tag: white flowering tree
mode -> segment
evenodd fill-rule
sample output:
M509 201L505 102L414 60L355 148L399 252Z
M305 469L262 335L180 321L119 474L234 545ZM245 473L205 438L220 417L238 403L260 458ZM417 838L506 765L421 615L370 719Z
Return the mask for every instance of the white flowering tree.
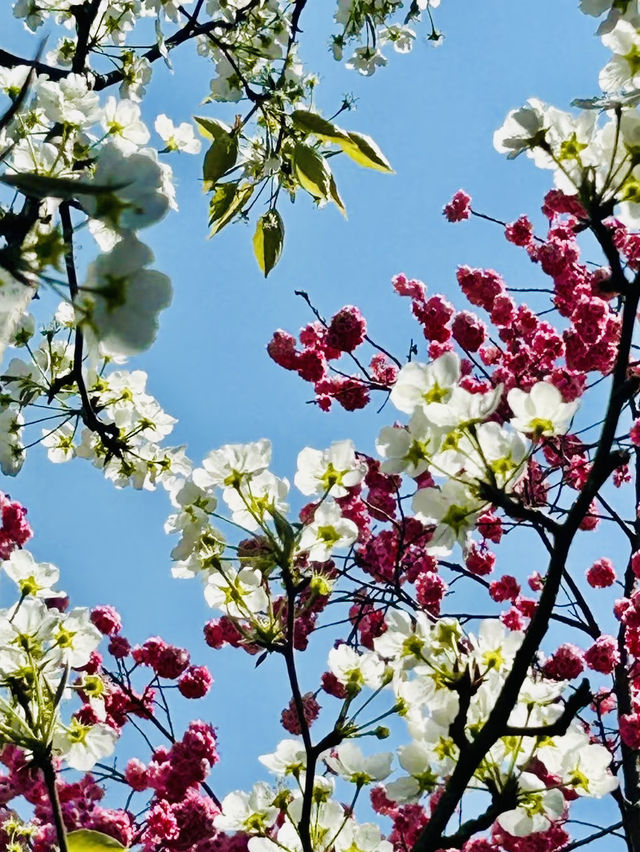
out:
M12 11L36 37L31 57L0 49L0 87L6 100L0 121L0 341L4 356L0 402L0 468L6 477L18 475L30 444L42 440L53 463L88 458L117 488L165 489L172 506L165 530L178 538L171 552L174 577L202 580L204 600L217 614L203 628L209 647L231 646L287 673L281 723L289 735L259 760L275 781L259 780L250 792L213 790L206 777L218 759L215 730L200 720L177 732L168 698L174 686L185 700L203 699L212 683L208 669L156 635L132 648L113 607L73 608L58 587L59 570L23 549L33 534L20 503L1 498L0 558L15 595L0 612L0 840L9 852L100 852L109 848L154 852L501 852L570 849L599 843L640 852L640 367L636 326L640 296L640 10L637 0L581 0L581 12L600 19L598 32L611 55L600 75L602 94L565 112L534 99L509 114L494 138L494 148L512 158L525 153L553 179L543 207L549 230L538 235L526 215L504 226L506 239L524 250L548 280L539 309L521 303L496 271L459 267L457 279L464 298L487 316L456 308L418 280L397 275L392 287L408 301L426 344L401 359L368 335L365 318L350 304L328 319L302 294L315 318L296 336L278 329L267 349L273 361L311 383L319 408L364 409L376 394L397 411L379 431L375 457L340 439L325 449L301 448L293 484L308 503L292 514L289 481L271 472L271 443L265 438L212 450L198 465L166 441L176 422L146 390L146 373L127 369L127 359L151 346L172 289L140 235L175 206L169 158L177 152L200 155L212 235L236 219L254 219L253 250L265 276L278 261L284 244L283 199L302 193L345 210L329 161L339 154L382 173L392 168L374 140L349 126L347 100L327 118L313 108L317 77L297 58L307 0L87 0L16 0ZM435 0L339 0L331 43L336 60L367 76L386 63L389 51L408 52L419 26L436 42ZM169 62L190 43L212 74L193 125L152 116L159 144L153 148L143 99L155 62ZM111 756L125 726L139 728L150 754L118 765ZM317 678L303 656L320 628L334 631L325 671ZM479 215L461 190L443 210L452 223ZM37 331L31 301L53 291L60 303ZM501 540L523 542L509 573L497 573ZM578 541L586 537L594 554L585 573L572 567ZM95 242L92 256L79 263L77 235L84 228ZM602 825L587 818L590 799L610 799ZM238 103L240 112L230 124L216 110L220 102ZM583 260L583 233L601 253L601 262ZM125 793L122 801L100 804L105 786ZM620 580L610 557L625 551Z

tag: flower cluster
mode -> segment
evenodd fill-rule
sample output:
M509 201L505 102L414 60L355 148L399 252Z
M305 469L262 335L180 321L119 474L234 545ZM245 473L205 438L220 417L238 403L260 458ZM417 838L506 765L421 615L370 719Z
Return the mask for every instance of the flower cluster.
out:
M154 636L134 648L122 634L122 618L112 606L68 609L68 597L56 589L60 573L55 565L37 561L19 542L32 533L24 520L25 508L3 496L6 531L15 537L7 543L0 569L16 590L17 602L0 613L0 748L2 801L0 836L12 852L45 852L61 843L56 825L58 816L68 833L91 830L123 844L152 852L160 845L171 852L202 852L214 836L220 850L232 850L237 841L214 828L214 818L219 812L217 800L205 782L211 768L218 762L217 737L210 723L191 721L180 740L173 736L167 701L157 702L167 681L176 681L180 693L191 700L205 696L213 680L206 666L192 665L188 652ZM132 757L122 774L106 763L130 719L149 723L168 740L168 745L155 748L147 765ZM128 808L104 807L105 788L97 782L108 779L127 784L130 796L144 793L151 798L137 816ZM113 667L104 662L97 646L106 639ZM141 689L134 682L146 668L153 673ZM60 774L63 768L81 772L74 780ZM8 808L9 802L16 805L22 818ZM66 709L70 702L77 703L72 713Z
M315 720L292 702L282 719L285 729L303 736L296 749L308 759L325 759L329 769L360 787L367 783L366 759L383 766L388 756L339 758L347 740L369 733L384 738L388 729L360 724L356 700L368 692L367 704L393 690L393 700L374 714L375 722L394 713L407 719L410 742L397 749L401 774L370 792L375 811L393 821L388 840L394 849L405 849L426 836L436 849L442 832L429 836L429 826L442 810L452 787L462 807L468 792L482 790L492 803L487 815L488 837L465 835L467 852L551 850L570 843L566 828L573 802L587 796L602 797L617 789L616 767L640 743L638 715L638 559L635 553L625 573L626 596L612 605L621 630L600 628L587 597L604 594L618 582L612 558L601 556L583 567L584 586L567 571L554 581L553 556L548 571L497 573L496 546L506 534L530 524L553 555L549 539L574 522L574 533L623 523L603 496L604 512L582 494L593 487L598 446L576 422L590 415L583 403L590 374L609 376L614 369L635 388L636 364L630 353L624 370L620 367L624 323L620 297L626 293L625 269L635 273L634 234L619 220L602 221L600 233L610 267L583 263L577 239L589 217L577 196L556 189L546 195L543 210L550 222L546 240L536 236L527 216L504 226L506 240L522 248L553 284L544 293L561 318L556 327L528 305L518 303L497 271L463 266L457 272L458 285L474 310L457 311L441 294L429 295L423 282L398 274L392 283L397 293L408 299L427 343L427 358L396 365L385 387L358 375L365 407L372 390L383 391L406 420L382 428L376 442L377 459L360 456L366 470L355 487L349 482L336 500L357 525L359 537L346 555L331 554L337 571L328 602L349 600L350 638L332 649L320 689L342 703L332 733L309 751L303 740ZM316 400L324 408L316 374L305 374L306 359L325 376L340 353L365 361L359 348L373 344L356 307L335 314L352 320L350 344L332 351L328 341L333 321L318 320L300 332L300 345L288 332L277 331L267 350L274 361L315 384ZM613 487L620 489L632 481L627 455L636 449L637 410L629 395L620 397L610 459ZM464 578L484 590L501 612L472 630L448 615L451 584ZM249 849L304 848L305 815L291 820L274 794L270 822L255 828ZM553 617L589 635L587 641L565 642L546 656L540 644L528 647L524 637ZM456 786L456 769L476 740L487 745L465 785ZM289 795L318 801L317 781L305 783L306 763L287 770L296 782ZM474 215L468 195L460 191L447 210L452 222ZM520 692L501 721L499 714L515 670ZM555 602L562 588L578 617L567 617ZM602 685L593 694L587 682L572 685L585 671ZM244 644L241 633L228 640L218 624L218 643ZM611 687L613 674L628 683L627 694ZM612 723L607 717L621 700L627 709ZM329 454L306 449L301 456L329 460ZM305 493L306 480L298 474L295 483ZM491 326L475 312L485 311Z
M234 791L225 798L215 825L249 833L249 852L273 852L277 849L299 850L305 794L313 788L310 816L310 840L317 851L357 849L361 852L404 848L397 833L402 820L409 818L421 828L429 819L419 802L426 796L436 801L443 784L459 760L460 752L490 717L494 701L513 664L524 634L507 630L497 621L483 621L476 634L466 632L455 619L442 619L433 625L422 613L413 618L400 610L387 615L384 633L374 640L374 650L359 653L344 643L330 652L328 675L333 681L332 693L343 702L332 737L337 748L322 750L323 739L313 753L313 766L309 769L310 756L301 740L283 739L274 752L259 759L287 787L275 789L260 781L249 794ZM602 745L592 742L577 721L566 725L561 736L550 735L555 723L563 716L566 682L531 672L523 684L517 705L508 722L521 735L500 737L486 754L474 777L474 790L483 789L503 805L494 829L494 840L508 850L508 840L551 833L558 839L570 802L577 797L601 797L618 786L609 769L612 754ZM357 702L363 690L373 690L373 697L391 694L391 710L405 719L412 740L398 749L399 774L391 781L393 755L388 752L366 756L351 739L370 732L383 739L389 730L373 727L380 717L367 724L358 719ZM376 825L356 823L353 807L363 789L369 788L375 810L394 819L390 842L382 838ZM350 809L336 802L336 777L353 786ZM325 773L308 776L318 763L325 764ZM536 731L548 727L550 736L540 737Z

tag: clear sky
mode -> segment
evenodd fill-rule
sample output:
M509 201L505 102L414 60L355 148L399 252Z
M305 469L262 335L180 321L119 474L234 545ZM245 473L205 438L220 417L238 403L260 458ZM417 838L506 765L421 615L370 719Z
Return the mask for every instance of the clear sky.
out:
M436 20L448 37L436 50L421 36L411 56L391 56L389 66L367 80L333 62L326 48L332 3L311 0L303 17L302 58L322 76L317 105L328 115L336 110L345 91L356 94L358 111L341 117L342 126L373 135L397 171L393 176L362 170L350 161L331 161L350 217L345 222L334 207L317 210L305 198L282 208L287 231L283 260L265 283L251 254L251 228L237 223L211 241L206 240L206 204L200 191L198 157L173 156L180 211L143 235L156 252L156 265L174 281L174 305L162 315L160 332L153 348L130 364L149 372L149 388L168 412L179 418L171 443L185 443L194 462L219 444L270 437L274 446L274 472L293 478L297 451L305 445L324 447L337 438L350 437L368 451L380 427L394 418L390 411L324 414L307 403L309 386L269 361L264 347L278 326L294 332L312 318L293 290L305 288L322 311L329 315L345 304L359 304L369 320L373 338L402 354L418 327L410 319L407 303L391 293L390 276L401 271L424 280L432 292L441 291L463 308L453 273L459 264L494 267L514 286L529 286L538 274L520 250L505 243L499 229L480 221L449 226L441 215L442 206L460 186L472 193L475 208L509 221L525 211L540 224L539 206L551 178L524 158L510 163L492 149L491 136L508 111L532 95L565 108L573 97L597 94L597 74L605 54L594 34L595 21L579 13L576 0L526 2L442 0ZM223 758L212 778L218 793L250 785L259 775L255 755L272 750L283 732L278 723L284 693L276 659L253 671L253 661L243 654L213 652L204 645L200 627L209 616L198 581L173 581L169 575L171 541L161 530L169 506L166 495L117 490L82 459L54 467L36 447L17 480L2 485L27 505L37 533L32 549L39 558L59 564L64 585L76 605L115 604L125 617L125 632L134 642L156 633L190 648L195 662L207 662L217 681L209 697L197 705L176 701L178 720L194 712L218 725ZM198 105L207 90L205 69L188 45L173 53L174 74L157 64L145 115L149 126L159 111L180 122L195 114L216 114L216 107ZM20 27L0 14L0 46L16 50L25 43Z

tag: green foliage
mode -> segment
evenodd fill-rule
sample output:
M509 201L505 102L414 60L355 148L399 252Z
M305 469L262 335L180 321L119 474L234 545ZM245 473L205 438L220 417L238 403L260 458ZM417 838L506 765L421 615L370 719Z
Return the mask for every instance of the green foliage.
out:
M231 131L230 127L220 120L207 117L194 116L194 119L197 124L202 136L213 141L225 135L229 135Z
M375 141L371 137L352 131L348 133L348 139L339 141L338 143L343 151L352 159L359 164L365 167L388 173L394 173L394 170Z
M338 142L338 140L347 138L347 133L333 123L314 112L303 110L295 110L291 115L293 126L307 135L313 135L322 140L333 142Z
M234 182L227 182L218 184L210 201L209 212L210 237L216 234L239 214L252 195L255 187L249 183Z
M107 835L97 831L82 829L83 830L73 831L67 835L67 844L69 852L107 852L115 850L121 850L121 852L127 852L126 848L116 840Z
M294 149L292 163L295 176L300 185L310 194L317 199L327 200L330 196L331 184L331 171L326 160L315 148L303 143L296 143Z
M210 238L237 217L247 213L248 203L257 191L257 198L269 182L272 208L257 221L253 242L254 250L259 266L266 277L279 260L284 242L284 227L282 219L275 207L280 189L286 191L293 202L298 190L302 189L321 205L332 201L346 218L346 210L328 159L341 151L361 166L392 174L393 169L375 141L366 135L345 130L312 110L298 109L289 114L279 114L274 120L272 144L259 154L265 164L271 156L281 165L262 169L254 164L246 166L244 179L221 181L233 168L242 164L239 146L243 124L236 122L232 128L217 119L195 116L201 135L213 141L204 158L203 173L205 192L213 192L209 207Z
M221 131L208 150L205 155L203 165L203 174L205 190L213 189L218 180L235 166L238 156L238 134Z
M254 252L259 266L266 278L278 261L281 255L284 239L284 225L281 217L277 210L272 209L259 218L257 224L253 239Z

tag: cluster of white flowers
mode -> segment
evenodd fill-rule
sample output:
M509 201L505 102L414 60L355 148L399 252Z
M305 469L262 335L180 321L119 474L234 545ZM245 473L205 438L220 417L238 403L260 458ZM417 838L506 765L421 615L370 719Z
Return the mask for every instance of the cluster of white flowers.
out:
M282 97L294 103L307 96L317 83L317 77L305 71L295 51L289 50L290 26L290 12L280 0L260 0L246 17L226 35L223 46L218 40L202 36L198 38L198 52L211 60L215 70L210 86L209 100L225 102L238 102L245 94L247 84L260 87L262 81L270 77L279 81L278 86ZM226 2L219 0L208 0L207 11L213 17L219 17L224 21L231 20L244 3Z
M44 417L36 416L32 424L41 430L41 441L47 449L49 458L54 463L66 462L75 457L88 459L119 487L131 484L136 489L153 489L158 482L170 487L176 476L188 473L191 468L182 447L161 447L176 422L146 390L147 375L143 371L107 370L111 360L97 345L83 366L86 390L96 411L100 411L100 429L87 424L82 402L70 375L73 368L73 347L68 341L68 326L73 323L73 314L68 303L62 303L56 315L56 325L43 330L38 347L27 345L34 332L33 318L25 318L14 334L13 343L25 350L25 357L14 357L4 369L1 417L13 425L0 433L0 467L5 474L16 474L25 459L23 408L29 405L45 404L52 387L60 386L56 393L56 412Z
M325 452L306 447L299 455L295 484L303 494L318 496L318 501L301 525L287 522L289 482L268 470L271 459L271 443L264 438L254 443L226 445L209 453L202 465L185 476L176 476L169 485L172 502L177 511L168 518L165 529L169 533L180 533L181 539L172 551L174 577L182 578L200 576L205 584L204 595L209 605L236 619L244 619L258 627L263 634L272 636L280 632L272 604L271 574L277 566L288 571L292 565L313 577L319 565L328 561L334 552L348 549L358 538L357 524L345 517L335 500L363 479L365 470L357 458L351 441L337 441ZM211 521L226 518L216 512L219 496L226 506L231 524L244 531L248 539L261 542L261 549L245 551L227 543L226 537ZM228 547L235 552L232 556L224 556ZM329 588L325 577L319 585Z
M460 715L461 697L468 688L472 698L464 714L465 737L469 740L486 723L522 640L523 633L507 630L497 619L480 622L477 634L464 633L459 623L452 619L441 619L432 625L420 614L413 620L403 612L397 611L387 615L387 631L373 642L376 651L394 671L391 685L401 715L405 718L412 742L399 750L399 763L405 774L386 785L387 796L398 802L416 801L425 793L432 792L453 769L459 757L459 746L452 735L452 724ZM550 788L528 770L534 757L540 759L551 773L557 776L557 785L571 789L583 796L599 797L617 787L617 781L609 770L611 755L604 746L592 744L578 722L573 721L565 736L541 738L534 736L503 737L495 743L476 772L475 779L487 792L504 789L510 778L518 781L518 806L501 814L497 820L512 835L521 836L545 830L552 821L562 816L565 806L564 796L555 785ZM566 683L544 680L530 673L522 686L517 704L508 722L512 727L523 729L550 725L562 715L563 704L559 699L566 689ZM469 683L461 686L466 675Z
M640 101L640 8L637 0L623 3L611 3L606 0L583 0L581 7L586 14L598 16L608 12L598 31L604 46L611 51L611 57L600 71L599 83L605 97L575 102L585 108L576 113L564 111L532 98L523 106L510 112L504 123L494 134L494 144L497 150L512 158L524 151L532 158L538 167L553 170L555 185L568 194L578 194L583 204L616 204L616 216L630 228L640 227L640 167L637 161L638 141L640 137L640 117L637 106Z
M0 569L17 587L18 601L10 607L0 611L0 742L17 744L31 754L48 750L63 758L68 766L83 771L89 771L96 762L113 752L118 735L114 728L102 721L89 725L73 717L67 722L60 716L61 704L74 696L75 689L82 689L91 696L89 701L98 720L106 718L103 695L105 691L98 675L87 676L73 685L69 685L69 670L85 667L103 637L90 620L88 608L75 608L66 613L55 606L65 595L54 590L59 578L59 570L49 563L38 563L28 551L18 550L0 565Z
M382 471L396 474L403 473L415 478L427 472L445 480L440 487L419 488L413 499L415 515L426 524L434 526L433 536L427 547L432 554L441 556L450 554L456 542L465 547L480 513L492 502L484 496L483 485L506 492L512 491L525 470L526 462L533 449L530 439L565 434L577 407L577 402L565 403L556 386L546 382L537 382L528 392L513 388L506 396L513 414L508 427L491 420L504 394L501 385L483 392L471 392L460 386L460 360L455 353L449 351L429 364L409 363L400 370L390 396L392 403L401 411L412 416L408 425L382 428L376 444L377 450L383 460Z
M398 53L408 53L412 50L416 37L416 31L407 25L409 21L420 22L423 13L427 12L431 29L428 39L437 44L441 41L443 35L436 30L430 11L440 5L440 0L415 0L410 5L399 0L338 0L335 20L341 29L333 38L332 45L333 53L336 59L342 59L345 47L354 43L358 45L347 60L346 67L357 71L366 76L371 76L378 67L384 67L389 62L382 50L389 45Z
M374 651L360 653L342 644L329 653L329 669L346 691L344 711L340 716L341 745L318 756L330 774L315 776L311 828L314 850L386 850L391 848L373 825L358 825L353 814L333 800L335 775L356 788L353 803L362 788L383 782L386 799L399 804L418 802L441 787L458 761L462 735L470 742L487 721L524 635L507 630L498 620L481 621L477 634L466 633L458 621L444 618L431 625L422 613L413 618L401 611L391 611L386 618L387 630L374 641ZM567 683L545 680L531 671L520 691L519 700L508 722L519 734L500 738L489 751L475 773L473 788L495 796L513 787L516 806L505 810L497 817L501 827L518 838L544 830L566 814L566 799L562 789L578 796L600 798L618 785L610 770L611 754L604 746L592 743L578 722L572 721L563 735L541 737L536 729L554 724L562 714ZM308 756L301 741L285 738L273 753L259 759L281 782L277 791L260 781L250 794L235 792L225 797L217 824L220 828L245 831L254 837L249 841L250 852L275 852L276 848L297 852L302 848L298 829ZM366 755L348 738L362 735L369 726L356 721L360 712L351 705L364 688L394 696L391 712L401 715L407 724L410 742L397 748L398 774L390 781L394 756L389 752ZM460 714L464 695L472 697Z
M303 852L298 827L303 807L303 795L300 787L291 791L274 788L263 782L255 785L250 795L237 790L226 796L222 803L222 813L215 818L216 827L222 830L242 831L251 835L248 845L250 852L276 852L281 849L290 852ZM330 777L319 775L314 778L313 801L311 810L310 835L315 852L392 852L392 844L382 838L379 827L372 823L358 823L353 814L347 814L342 806L331 796L334 791L334 783ZM274 766L273 771L281 779L287 773L295 773L300 783L304 783L304 750L301 751L297 768L291 769L288 765ZM280 755L286 743L294 743L291 758L295 760L295 749L300 751L297 743L286 741L279 746ZM273 755L265 755L260 759L268 765ZM284 818L274 833L273 827L279 816Z
M148 121L141 109L154 61L162 56L170 66L170 50L190 39L213 69L207 101L249 101L249 112L229 126L213 117L197 118L199 130L212 143L203 160L204 188L213 192L210 207L212 234L243 213L254 193L260 194L269 181L274 200L282 188L293 197L301 188L320 206L331 201L345 210L328 163L326 145L336 146L362 165L384 171L392 169L371 138L345 131L308 109L318 80L298 59L299 9L286 0L207 0L205 4L170 0L108 0L84 5L65 0L15 0L12 11L33 32L47 26L50 50L36 62L3 56L0 66L0 178L7 196L0 195L0 214L12 209L0 230L0 358L9 342L19 342L30 322L27 310L39 287L46 285L67 299L28 365L12 362L0 407L0 466L5 473L16 474L24 458L23 426L26 406L47 404L71 416L53 433L46 431L51 457L58 461L82 454L106 462L110 478L149 488L159 475L185 474L183 461L140 442L154 442L145 419L114 425L100 385L104 359L123 360L148 348L155 341L160 313L171 301L171 284L166 275L152 268L153 254L139 235L177 206L171 170L161 155L179 152L198 154L202 145L191 124L160 114ZM384 24L403 4L376 0L369 8L340 6L338 16L349 38L357 38L355 16L376 22L379 43L392 41L399 51L408 49L414 33L401 26ZM284 237L282 220L275 207L259 218L254 243L257 260L266 275L279 257ZM82 277L76 272L74 232L85 227L95 240L97 254ZM84 433L78 446L75 439L78 415L94 437ZM242 523L250 521L237 496L233 511ZM149 21L155 22L155 45L140 47L150 35ZM55 339L55 326L64 325L66 342ZM438 3L420 0L416 14ZM76 392L75 416L69 404L72 386ZM270 489L266 475L254 488ZM108 93L119 84L119 95Z
M93 459L119 486L129 481L136 487L152 487L157 478L181 473L184 466L180 450L161 450L156 444L170 432L173 422L145 392L141 374L103 374L109 359L124 365L125 358L149 347L156 336L159 312L171 302L171 287L168 277L150 268L154 255L137 233L161 219L175 203L171 168L159 159L135 98L109 96L102 102L87 74L65 72L59 80L31 72L29 67L0 68L0 92L14 100L28 82L26 103L0 132L5 182L29 197L43 199L28 224L15 265L0 270L0 356L8 344L27 348L28 359L15 358L3 369L3 394L0 403L0 467L5 474L16 474L25 459L24 423L49 422L43 434L52 461L64 461L76 455ZM36 321L27 313L30 301L43 281L60 293L58 274L69 261L73 228L86 223L101 253L88 267L84 280L69 279L69 295L44 330L38 347L30 347ZM70 4L17 4L14 11L34 29L51 16L60 24L70 27L74 19ZM155 122L165 150L198 152L199 145L189 124L177 127L163 114ZM112 17L118 5L131 8L133 4L106 4L95 19L96 39L115 36L109 20L126 27L127 15ZM137 3L139 15L158 14L172 4ZM28 406L51 406L51 416L24 417ZM80 212L67 210L66 225L59 205L71 199Z
M170 286L167 277L144 268L154 259L150 249L139 242L135 232L160 220L175 203L170 166L159 161L156 149L147 146L151 135L142 120L139 107L132 101L107 98L103 107L85 76L71 73L57 82L42 75L33 77L29 107L19 113L4 132L1 147L10 146L5 158L6 178L26 194L51 195L47 202L47 216L39 218L38 225L26 241L24 261L32 277L44 272L49 265L58 266L65 247L54 217L61 197L75 196L88 216L90 228L104 254L90 267L86 282L78 284L78 293L70 293L78 326L91 330L113 353L128 355L149 347L155 335L158 312L170 302ZM0 69L0 90L12 97L28 77L29 67L21 66L8 70ZM77 190L71 182L62 191L53 183L47 184L47 179L62 178L77 182Z

